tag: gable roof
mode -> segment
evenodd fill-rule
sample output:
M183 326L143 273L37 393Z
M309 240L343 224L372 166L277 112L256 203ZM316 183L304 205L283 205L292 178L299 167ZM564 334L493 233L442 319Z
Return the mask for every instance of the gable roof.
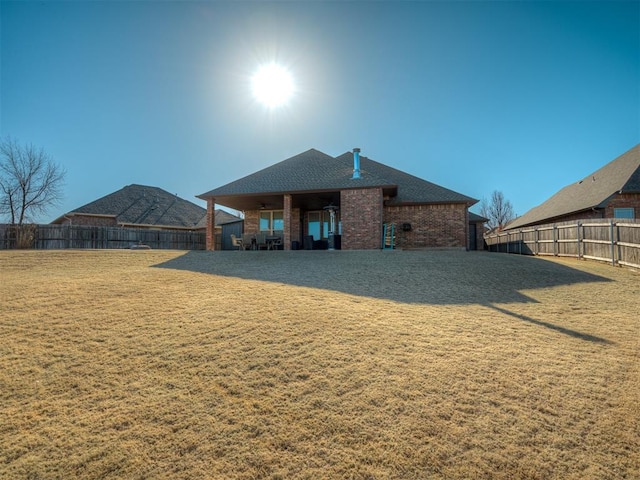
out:
M388 204L463 203L470 205L478 202L476 200L362 156L360 156L360 164L361 178L353 179L353 153L347 152L337 157L333 157L315 149L311 149L283 161L198 196L203 199L240 196L244 195L298 193L336 191L347 189L381 187L385 193L391 195Z
M215 226L220 226L225 224L243 221L243 219L228 212L224 210L220 209L214 209L214 222ZM206 229L207 225L207 218L205 214L195 227L197 229Z
M221 225L229 223L233 223L238 221L242 221L242 218L225 211L221 209L215 209L214 213L215 225ZM203 219L206 221L206 217ZM206 222L204 226L206 227Z
M173 227L186 228L198 228L198 224L206 217L206 209L157 187L132 184L71 211L65 215L94 215L115 217L117 224ZM54 223L63 223L64 215L51 222Z
M579 181L566 186L540 205L530 210L507 225L505 229L512 229L534 224L547 223L562 216L596 208L603 208L611 196L617 193L640 193L640 144L639 144L596 171Z

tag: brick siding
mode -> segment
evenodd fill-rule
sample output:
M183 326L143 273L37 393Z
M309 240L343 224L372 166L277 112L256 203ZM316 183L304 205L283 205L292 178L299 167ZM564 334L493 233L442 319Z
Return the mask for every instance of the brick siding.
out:
M215 198L208 198L207 201L206 228L206 250L216 250L215 219Z
M339 214L342 226L341 248L345 250L368 249L378 249L382 247L382 239L383 223L394 223L396 227L396 248L424 248L443 247L468 248L468 212L465 204L444 204L384 207L382 189L377 188L353 189L341 191L340 210ZM302 248L302 237L306 229L306 219L301 223L301 210L297 208L290 208L290 232L284 231L284 249L290 249L292 241L299 241ZM259 222L260 210L246 210L244 214L244 232L256 234L259 230ZM480 224L478 235L478 247L482 248L482 229ZM402 231L402 223L411 223L411 231ZM210 240L207 235L208 249Z
M301 248L302 242L302 237L301 230L302 232L301 217L301 212L300 208L291 208L291 233L290 237L291 241L299 241L299 248Z
M466 205L462 204L433 204L429 205L401 206L389 206L384 208L384 222L396 224L396 248L403 248L407 249L416 248L452 247L467 248L468 234L468 215ZM402 227L405 223L411 225L411 231L404 231Z
M634 208L634 218L637 219L640 217L640 194L633 194L627 193L625 194L617 194L611 198L605 209L605 214L607 218L614 218L614 208Z
M260 210L248 210L244 212L244 233L255 234L259 232L259 220Z
M381 249L382 233L382 212L383 206L382 189L378 188L372 189L354 189L341 191L340 210L342 222L342 249L348 250L363 249Z

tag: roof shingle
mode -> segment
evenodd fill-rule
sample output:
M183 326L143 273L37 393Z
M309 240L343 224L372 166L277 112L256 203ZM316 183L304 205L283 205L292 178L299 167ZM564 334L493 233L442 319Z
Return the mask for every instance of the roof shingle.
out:
M206 215L206 209L157 187L132 184L69 212L68 214L106 215L114 216L118 224L139 225L148 225L196 228L201 221ZM61 217L52 223L60 223L63 217Z
M361 179L353 179L353 155L349 151L335 158L315 149L311 149L259 171L197 196L204 199L211 197L227 197L236 195L297 193L374 187L397 188L397 196L391 198L388 204L427 203L465 203L471 205L477 202L476 200L362 156L360 156Z
M639 144L596 171L579 181L566 186L540 205L530 210L507 225L506 229L520 228L528 225L544 223L565 215L603 207L611 196L617 193L640 193L640 144Z

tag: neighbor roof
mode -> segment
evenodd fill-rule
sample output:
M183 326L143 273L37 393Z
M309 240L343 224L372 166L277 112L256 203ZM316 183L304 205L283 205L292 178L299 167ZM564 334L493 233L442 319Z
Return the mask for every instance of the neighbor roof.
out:
M483 223L488 222L488 219L480 215L476 214L472 212L469 212L469 222L476 223Z
M603 208L611 196L617 193L640 193L640 144L615 159L600 169L577 182L566 186L542 204L530 210L507 225L506 229L512 229L534 224L549 222L559 217L596 208Z
M243 220L241 218L221 209L214 209L214 222L215 226L220 226L224 224L233 223L238 222ZM207 218L205 214L198 223L195 228L201 229L206 229L207 224L206 223Z
M315 149L311 149L235 181L198 196L203 199L212 197L216 198L262 194L276 194L333 191L355 188L381 187L387 192L393 192L388 204L463 203L473 205L477 200L424 180L360 155L360 164L361 178L353 180L353 154L349 151L337 157L333 157Z
M206 216L206 209L157 187L132 184L67 213L67 216L80 214L87 215L114 216L118 224L190 228L197 228ZM51 223L61 223L65 220L63 215Z

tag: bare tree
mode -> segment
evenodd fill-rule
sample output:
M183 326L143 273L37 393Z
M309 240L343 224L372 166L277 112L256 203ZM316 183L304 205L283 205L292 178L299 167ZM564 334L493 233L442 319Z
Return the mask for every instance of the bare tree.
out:
M501 231L509 222L515 218L515 214L511 202L505 199L502 192L496 190L492 192L489 202L484 197L481 202L481 215L488 219L488 227L492 229L496 228Z
M24 223L31 220L38 214L44 213L48 208L58 203L62 198L62 190L65 173L64 169L55 163L41 148L37 148L30 144L20 145L16 140L9 138L0 140L0 215L7 216L11 224L20 226Z

